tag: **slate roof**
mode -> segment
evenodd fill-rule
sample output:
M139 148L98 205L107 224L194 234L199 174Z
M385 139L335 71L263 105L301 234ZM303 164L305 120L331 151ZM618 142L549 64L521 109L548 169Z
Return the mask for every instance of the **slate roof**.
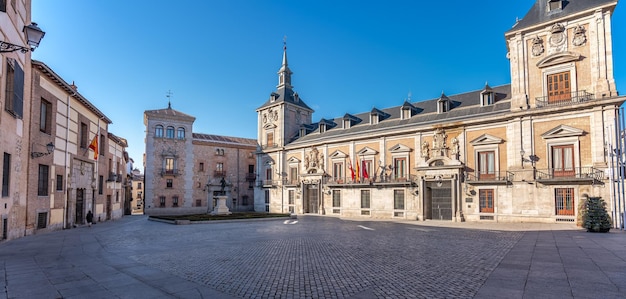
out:
M144 112L145 114L160 117L174 117L180 119L184 119L193 122L196 118L192 116L173 109L169 105L168 108L163 109L151 110L147 110Z
M238 137L233 137L217 135L207 134L196 133L192 133L193 140L200 141L212 142L225 144L242 145L257 146L257 140L253 139Z
M88 108L92 112L102 119L102 120L108 124L112 124L112 120L110 119L103 113L94 105L75 89L71 85L66 82L48 66L44 63L40 61L36 60L32 60L31 65L37 68L47 76L61 88L69 94L75 93L74 99L76 99Z
M310 134L295 139L292 144L311 141L321 138L340 136L343 134L359 133L371 130L390 128L397 126L414 124L417 126L428 123L437 124L445 124L452 119L462 119L467 120L484 118L487 114L499 113L504 114L510 112L511 106L510 102L511 94L511 84L507 84L491 88L495 95L495 101L494 105L480 106L480 95L484 89L474 91L456 95L446 96L450 101L450 111L442 113L437 113L437 104L441 97L428 100L410 103L415 109L412 118L401 120L401 111L402 105L379 110L389 116L381 121L377 124L370 124L367 120L353 125L348 130L340 126L327 130L323 133L314 133L315 129L319 126L319 122L304 126ZM361 119L368 120L371 111L352 115L349 116ZM334 119L334 123L341 123L346 115Z
M296 92L291 88L287 87L283 87L278 89L272 93L276 95L276 96L273 102L271 95L269 99L261 106L257 110L283 102L289 103L311 111L314 111L306 104L305 104L303 100L299 96L297 101L295 96Z
M547 8L547 0L537 0L531 9L526 14L523 19L519 20L506 34L516 31L531 27L535 25L544 23L559 19L569 15L575 14L587 10L598 7L610 5L616 6L617 2L616 0L569 0L564 2L562 10L549 12Z

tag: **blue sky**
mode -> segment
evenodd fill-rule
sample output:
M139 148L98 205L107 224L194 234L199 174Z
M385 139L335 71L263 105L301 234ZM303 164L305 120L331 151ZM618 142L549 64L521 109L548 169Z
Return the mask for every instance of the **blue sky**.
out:
M531 8L535 0L431 1L365 1L209 0L205 1L125 0L32 0L32 19L47 33L32 58L44 62L68 82L75 82L80 92L113 121L109 131L128 140L130 155L140 169L145 145L144 110L167 108L167 92L172 91L171 103L174 109L195 116L194 132L252 138L256 139L256 109L266 101L278 82L277 72L281 65L283 37L287 36L289 65L293 73L292 84L303 100L316 111L313 120L369 111L374 107L383 108L402 104L410 92L412 101L432 99L444 92L449 95L481 89L487 81L492 86L511 83L504 33ZM613 42L615 77L618 91L626 94L626 8L620 2L613 16Z

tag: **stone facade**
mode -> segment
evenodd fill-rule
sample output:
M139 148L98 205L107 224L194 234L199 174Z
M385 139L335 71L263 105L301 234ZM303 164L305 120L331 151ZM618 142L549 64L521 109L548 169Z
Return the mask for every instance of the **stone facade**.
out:
M0 87L4 90L13 90L15 95L8 98L4 92L0 98L0 153L3 157L0 161L2 182L2 192L0 196L0 240L19 238L24 235L26 223L25 219L27 211L27 185L29 154L29 119L27 115L30 110L30 66L31 52L14 51L0 54ZM0 34L2 41L16 45L22 46L26 45L24 34L22 30L23 26L31 23L31 8L30 1L19 1L14 4L15 9L9 7L7 12L0 12L3 16L0 26ZM5 2L3 6L9 6Z
M29 114L30 122L30 156L28 168L28 199L26 219L26 234L32 234L41 231L69 228L84 224L87 212L92 210L95 222L116 219L122 217L122 204L124 197L122 187L126 172L124 168L124 153L127 146L126 140L108 132L109 119L78 92L77 87L67 83L45 64L38 61L32 61L32 108ZM96 140L98 155L89 146ZM53 145L52 151L48 152L47 145Z
M348 217L419 220L530 222L575 222L579 214L579 205L589 196L604 197L612 213L616 199L612 195L611 165L607 147L617 134L615 123L624 97L619 97L613 80L610 20L616 2L554 1L538 1L527 16L504 35L508 44L512 83L500 86L478 85L476 91L413 102L408 98L403 105L315 122L311 122L312 111L293 90L285 49L277 89L258 110L258 162L260 176L255 191L255 210L260 211L320 214Z
M146 126L145 183L145 197L144 212L149 215L163 215L205 213L210 212L215 204L213 197L223 191L228 198L227 204L231 211L244 211L253 210L253 190L250 186L255 179L254 153L256 149L256 141L252 139L192 133L194 117L175 110L170 107L166 109L144 111L144 122Z

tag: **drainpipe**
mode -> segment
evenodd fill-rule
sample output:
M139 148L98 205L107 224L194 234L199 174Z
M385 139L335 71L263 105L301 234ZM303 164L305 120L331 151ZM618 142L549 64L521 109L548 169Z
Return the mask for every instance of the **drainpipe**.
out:
M64 176L66 180L65 185L66 185L65 189L65 193L63 213L64 213L63 220L63 228L69 228L68 217L69 216L68 209L68 205L70 193L70 188L69 188L71 181L67 174L69 174L68 167L68 150L69 138L68 140L69 133L70 111L70 107L71 97L75 96L77 92L72 92L72 94L68 94L67 99L66 122L65 142L64 159L64 169L65 171Z

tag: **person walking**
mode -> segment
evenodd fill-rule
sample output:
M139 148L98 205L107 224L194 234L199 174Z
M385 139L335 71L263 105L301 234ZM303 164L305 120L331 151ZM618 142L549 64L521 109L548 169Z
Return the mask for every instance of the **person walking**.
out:
M89 227L91 227L93 219L93 215L91 210L89 210L86 216L86 219Z

